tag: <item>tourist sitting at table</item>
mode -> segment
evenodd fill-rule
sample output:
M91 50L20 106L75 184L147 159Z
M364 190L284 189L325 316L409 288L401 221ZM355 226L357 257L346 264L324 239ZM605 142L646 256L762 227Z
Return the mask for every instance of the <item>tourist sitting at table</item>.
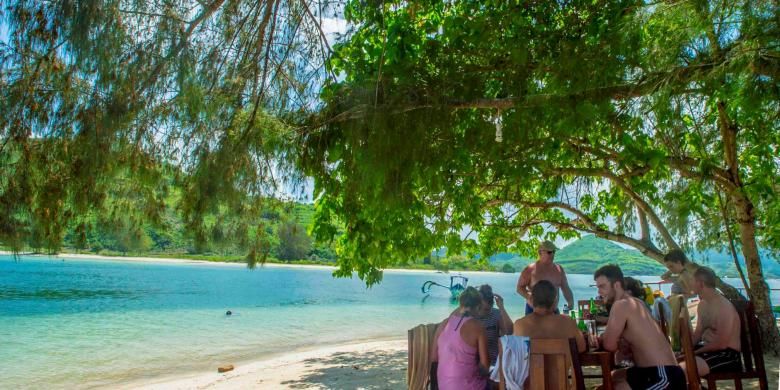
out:
M482 298L480 307L476 317L483 325L486 331L488 354L490 364L494 366L498 353L498 340L500 336L512 334L513 323L504 306L503 298L499 294L494 294L490 285L485 284L479 287L479 291ZM494 307L494 301L497 308Z
M586 349L586 343L574 320L568 316L555 313L558 290L549 280L539 280L530 291L535 300L532 312L514 322L513 336L524 336L530 338L532 344L534 339L564 339L575 338L578 351L583 353ZM499 345L499 363L503 365L503 345ZM503 366L499 366L499 371L501 375L502 388L504 388L504 374L505 370ZM552 367L545 367L546 375L554 376L555 372L549 371Z
M499 337L512 334L513 323L505 309L502 296L494 294L490 285L484 284L478 288L482 299L479 311L476 316L485 328L486 334L488 354L488 358L491 368L491 372L495 368L499 345ZM497 389L499 383L491 381L490 388ZM492 307L495 301L497 308Z
M520 336L526 336L532 339L538 338L543 339L551 338L552 339L560 338L564 339L575 338L577 343L578 350L581 352L585 351L586 347L585 341L575 322L571 317L559 314L555 314L555 305L557 301L557 289L550 281L542 280L535 284L531 292L534 297L534 303L533 312L515 321L513 331L513 335Z
M647 291L644 286L642 282L634 278L630 277L625 277L624 279L626 283L626 292L633 297L638 299L643 302L648 310L652 313L651 305L648 301Z
M484 326L474 316L478 313L482 300L480 293L474 287L468 287L461 294L459 298L459 308L437 328L431 353L431 361L438 362L437 377L439 389L446 390L452 389L475 390L484 390L487 384L488 369L489 365L487 350L487 341Z
M624 280L626 284L625 291L633 297L637 298L642 301L645 301L645 291L641 282L641 281L631 277L625 277Z
M625 281L621 269L615 265L607 265L598 269L593 275L599 293L607 303L612 303L610 314L605 331L601 338L601 344L605 350L616 351L621 343L629 347L635 365L630 368L613 371L613 378L618 389L686 389L685 373L677 364L670 345L659 326L646 308L644 302L627 294L625 290Z
M693 281L693 292L699 295L700 301L698 305L696 327L692 336L694 344L698 346L695 350L698 371L700 376L711 372L726 371L741 371L741 342L740 338L741 326L739 316L732 303L715 289L717 278L713 270L707 267L700 267L695 271ZM680 364L684 367L684 363Z

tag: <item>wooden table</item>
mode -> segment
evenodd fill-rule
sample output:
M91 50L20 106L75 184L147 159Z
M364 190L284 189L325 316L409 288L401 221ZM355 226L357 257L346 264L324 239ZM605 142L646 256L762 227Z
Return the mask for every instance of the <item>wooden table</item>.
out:
M580 362L581 366L586 367L590 366L601 367L601 376L587 375L582 375L586 378L603 378L603 390L614 390L614 385L612 379L611 373L614 368L614 353L605 351L588 351L580 354Z

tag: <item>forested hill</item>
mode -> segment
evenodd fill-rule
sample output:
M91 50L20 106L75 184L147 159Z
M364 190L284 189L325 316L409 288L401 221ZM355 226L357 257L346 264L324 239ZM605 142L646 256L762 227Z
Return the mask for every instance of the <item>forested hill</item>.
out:
M666 271L663 266L635 250L627 249L609 241L594 236L588 235L565 246L556 253L555 261L563 266L567 273L574 274L590 274L601 265L610 264L619 264L626 275L659 275ZM500 254L490 258L491 262L501 264L507 263L519 270L531 261L511 254Z
M643 255L638 251L624 248L612 242L589 234L563 248L556 255L556 261L566 268L567 273L590 274L601 265L610 264L618 264L626 275L660 275L666 271L665 267L654 260Z

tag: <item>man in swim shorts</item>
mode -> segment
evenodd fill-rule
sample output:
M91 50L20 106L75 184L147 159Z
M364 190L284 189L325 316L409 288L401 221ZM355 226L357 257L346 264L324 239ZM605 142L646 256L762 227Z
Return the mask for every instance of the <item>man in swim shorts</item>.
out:
M644 302L626 293L624 277L620 268L615 265L606 265L596 270L594 277L599 295L603 297L606 303L612 305L605 332L600 341L605 350L614 351L621 349L630 349L635 365L628 369L620 369L613 372L613 378L616 389L686 389L685 374L676 361L668 339L664 336L658 324L652 317Z
M716 290L717 278L713 270L707 267L699 267L694 274L692 286L694 292L699 295L700 302L697 308L697 317L696 328L693 334L693 343L698 346L695 351L699 375L705 375L711 372L728 371L741 371L742 367L741 358L741 326L739 316L732 303Z

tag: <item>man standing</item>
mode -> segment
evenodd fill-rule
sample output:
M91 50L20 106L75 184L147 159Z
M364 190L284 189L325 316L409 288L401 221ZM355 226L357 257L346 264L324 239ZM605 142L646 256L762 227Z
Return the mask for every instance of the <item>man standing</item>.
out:
M688 261L684 252L679 249L673 249L664 256L664 264L669 270L661 276L662 280L666 281L670 280L674 282L672 289L672 294L682 294L686 299L692 296L692 284L693 284L691 272L687 270Z
M687 310L687 299L693 296L692 290L693 282L693 264L689 262L684 252L679 249L673 249L664 256L664 265L670 270L662 275L661 279L665 281L671 280L673 283L671 290L671 294L668 300L670 305L670 315L667 320L669 325L669 333L675 350L680 346L679 324L679 317L681 310Z
M627 294L624 288L625 284L622 271L617 265L607 265L598 269L593 275L600 296L604 298L605 302L612 305L605 332L601 338L603 349L610 351L617 351L620 343L630 349L635 365L627 370L617 370L612 374L617 389L686 389L685 374L676 361L669 342L663 334L659 326L645 306L644 302Z
M546 280L552 283L556 290L562 290L563 295L566 300L569 309L574 308L574 301L573 294L569 286L566 275L563 269L560 265L554 263L554 256L557 249L555 245L550 241L543 241L539 246L538 251L539 259L534 263L528 265L522 272L518 280L517 287L517 292L527 300L525 314L529 314L533 312L533 297L531 292L536 283L542 280ZM554 308L557 313L557 300Z
M715 289L717 278L713 270L707 267L699 267L693 275L693 291L699 295L700 301L697 310L697 321L693 336L698 371L700 376L713 372L724 371L741 371L741 326L739 316L732 303Z

